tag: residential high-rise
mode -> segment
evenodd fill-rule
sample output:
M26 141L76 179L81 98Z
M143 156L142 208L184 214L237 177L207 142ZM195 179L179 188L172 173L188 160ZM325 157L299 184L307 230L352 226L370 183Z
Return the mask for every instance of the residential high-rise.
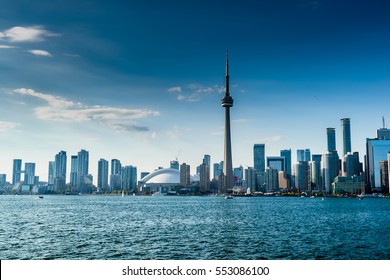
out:
M122 168L122 186L123 190L132 191L136 191L137 183L137 167L130 165L131 166L126 166Z
M321 167L321 161L314 161L314 160L309 162L310 170L310 184L311 190L322 191L322 186Z
M219 162L221 163L214 163L213 167L213 171L214 175L213 177L214 179L218 179L221 174L222 176L223 170L223 161Z
M77 187L80 193L86 193L90 191L90 187L92 186L91 176L88 176L89 168L89 152L83 149L77 154Z
M336 151L336 142L335 129L333 128L327 128L327 151Z
M104 192L107 191L108 191L108 161L104 159L100 159L98 163L98 189Z
M335 128L327 128L327 151L322 157L321 166L322 170L322 174L323 188L326 193L332 193L332 184L335 177L339 176L339 169L340 171L339 162L339 158L338 154L336 150L336 143Z
M54 184L55 165L55 161L49 161L48 172L48 186L53 186Z
M247 189L248 187L252 190L255 190L256 188L256 178L257 176L256 171L253 167L249 167L244 171L245 175L245 182Z
M22 164L22 160L20 159L14 159L13 162L13 171L12 184L14 185L21 182Z
M35 163L25 163L24 178L24 184L29 185L34 185L35 183Z
M190 184L190 165L188 165L185 163L184 163L180 165L180 185L184 187L188 187Z
M1 187L5 186L6 182L6 174L0 174L0 187Z
M208 155L204 155L203 162L200 166L200 179L199 186L200 190L202 193L206 193L210 191L210 156Z
M389 191L389 164L388 160L381 160L380 163L380 174L381 186L383 190L384 193L388 193Z
M110 189L113 190L121 190L122 188L122 166L120 160L116 159L112 159L111 162L111 166L110 185Z
M78 163L78 156L76 155L72 155L71 158L71 166L70 179L70 183L71 187L76 187L77 185L77 181Z
M226 53L226 82L225 91L226 89L225 95L221 101L222 105L225 109L225 120L224 143L224 166L223 173L224 177L223 184L223 192L227 193L229 189L233 189L233 175L232 158L231 139L230 116L230 108L233 107L233 99L230 95L229 86L229 72L228 57L228 53Z
M350 122L350 118L343 118L339 121L341 121L341 123L343 134L343 156L347 155L346 154L351 152L351 133Z
M239 167L237 167L233 169L234 179L238 182L243 180L244 178L244 169L242 165Z
M66 180L67 160L67 156L65 151L61 151L55 155L55 162L54 183L54 187L56 191L61 191L65 190L66 186Z

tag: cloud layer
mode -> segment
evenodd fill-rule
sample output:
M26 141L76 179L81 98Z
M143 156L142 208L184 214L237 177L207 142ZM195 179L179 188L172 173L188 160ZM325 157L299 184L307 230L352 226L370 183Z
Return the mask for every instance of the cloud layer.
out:
M74 121L78 122L89 121L97 121L101 124L112 128L119 132L128 131L136 131L140 132L149 131L148 127L138 125L135 120L150 117L159 116L159 112L146 109L132 109L102 106L86 106L80 103L73 102L59 96L36 92L32 89L20 88L13 90L13 93L21 95L33 97L47 102L49 106L36 107L34 110L38 119L50 121Z

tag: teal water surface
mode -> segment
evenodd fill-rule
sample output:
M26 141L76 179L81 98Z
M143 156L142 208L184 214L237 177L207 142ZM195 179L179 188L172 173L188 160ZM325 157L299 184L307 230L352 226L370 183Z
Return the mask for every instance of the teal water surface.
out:
M319 198L279 197L237 197L231 200L226 200L221 197L127 196L74 196L46 195L42 200L35 196L21 196L1 195L0 200L1 221L0 232L0 259L190 259L272 259L390 259L390 199L375 198L360 200L353 198L327 198L323 201Z

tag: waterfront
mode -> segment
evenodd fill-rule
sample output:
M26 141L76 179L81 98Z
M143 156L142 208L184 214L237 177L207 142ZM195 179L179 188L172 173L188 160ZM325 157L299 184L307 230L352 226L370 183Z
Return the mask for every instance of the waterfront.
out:
M35 196L18 196L2 195L0 199L1 222L0 235L0 259L7 259L262 259L390 259L390 245L388 241L390 230L390 200L378 198L359 200L355 198L327 198L323 201L319 198L279 197L237 197L232 200L226 200L221 197L178 197L128 196L123 198L119 196L76 196L46 195L42 200Z

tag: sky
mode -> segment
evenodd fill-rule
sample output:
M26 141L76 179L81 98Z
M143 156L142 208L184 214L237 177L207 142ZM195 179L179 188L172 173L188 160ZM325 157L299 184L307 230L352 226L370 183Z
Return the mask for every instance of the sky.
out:
M266 156L278 156L281 149L291 149L294 162L297 149L309 148L314 155L326 152L326 127L336 127L337 149L342 153L342 134L340 118L351 117L352 150L365 154L365 138L375 138L376 130L382 126L382 115L390 122L390 2L383 0L326 0L312 1L300 0L218 1L134 0L130 1L54 0L46 1L0 0L0 173L5 173L9 182L12 178L12 160L16 158L36 163L36 173L42 181L47 181L48 164L61 149L67 152L70 173L70 157L82 149L88 150L90 158L89 168L96 181L98 160L118 158L125 165L136 165L139 173L169 166L170 161L176 159L191 165L191 174L201 162L205 154L210 154L212 163L223 161L223 142L224 110L221 106L225 79L225 52L229 49L230 84L234 105L231 110L233 166L253 166L253 144L265 143Z

